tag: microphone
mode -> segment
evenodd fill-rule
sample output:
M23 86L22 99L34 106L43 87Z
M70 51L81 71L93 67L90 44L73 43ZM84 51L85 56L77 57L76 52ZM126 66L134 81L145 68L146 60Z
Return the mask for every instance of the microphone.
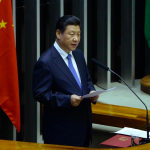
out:
M101 67L105 70L108 71L109 69L109 68L99 62L93 58L92 57L92 61L96 64Z
M92 57L92 62L93 62L97 65L104 69L104 70L109 71L117 76L122 80L120 81L124 81L123 82L135 95L144 105L146 109L146 124L147 134L147 138L144 140L142 140L143 143L141 144L148 143L150 142L149 135L149 122L148 109L146 105L139 97L128 85L119 75L110 69L106 66L102 64L93 58Z

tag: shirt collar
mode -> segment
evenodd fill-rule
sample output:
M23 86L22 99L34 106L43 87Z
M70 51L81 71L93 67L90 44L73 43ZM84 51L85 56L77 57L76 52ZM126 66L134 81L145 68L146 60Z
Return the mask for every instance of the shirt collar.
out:
M61 49L59 45L58 45L56 41L54 42L54 46L58 52L59 52L63 59L65 59L68 55L68 53L67 53L63 50ZM72 50L69 54L71 54L72 57Z

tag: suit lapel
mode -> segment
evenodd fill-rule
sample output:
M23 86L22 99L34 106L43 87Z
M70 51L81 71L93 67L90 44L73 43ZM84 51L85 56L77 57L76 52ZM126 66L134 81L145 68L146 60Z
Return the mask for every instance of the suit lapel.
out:
M58 67L68 78L75 86L77 88L81 91L81 90L79 86L71 72L68 67L59 53L55 48L55 46L52 50L52 54L54 59L54 62Z

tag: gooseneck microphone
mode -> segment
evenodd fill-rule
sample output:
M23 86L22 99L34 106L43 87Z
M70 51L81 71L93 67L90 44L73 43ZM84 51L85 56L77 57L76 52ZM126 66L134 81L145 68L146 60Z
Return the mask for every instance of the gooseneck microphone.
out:
M93 58L92 57L92 61L97 65L104 69L104 70L109 71L117 76L122 80L120 81L124 81L123 82L135 95L144 105L146 109L146 123L147 135L147 139L144 139L146 140L142 142L149 143L150 142L149 135L149 122L148 109L146 105L139 97L128 85L119 75L110 69L106 66L102 64Z

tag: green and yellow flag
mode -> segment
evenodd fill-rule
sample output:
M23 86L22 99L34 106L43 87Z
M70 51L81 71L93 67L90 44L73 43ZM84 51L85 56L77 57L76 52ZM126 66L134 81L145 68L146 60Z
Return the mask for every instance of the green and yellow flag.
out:
M150 49L150 0L146 0L145 7L145 36L148 43Z

